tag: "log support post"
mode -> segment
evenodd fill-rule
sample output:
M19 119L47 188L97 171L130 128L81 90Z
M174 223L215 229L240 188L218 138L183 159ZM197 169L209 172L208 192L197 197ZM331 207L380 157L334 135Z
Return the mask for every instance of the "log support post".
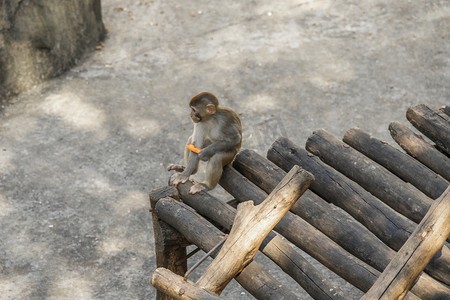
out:
M435 201L422 221L408 240L393 259L369 291L365 295L362 300L376 299L402 299L413 284L416 279L434 255L443 245L450 233L450 187Z
M178 198L178 192L174 187L168 186L153 190L150 194L150 201L154 234L155 245L156 263L157 267L162 267L171 271L175 274L182 275L187 271L187 267L186 248L189 244L183 236L176 230L174 228L163 221L155 214L154 209L159 200L166 197ZM158 290L156 297L157 300L165 300L174 299L170 296L165 294Z

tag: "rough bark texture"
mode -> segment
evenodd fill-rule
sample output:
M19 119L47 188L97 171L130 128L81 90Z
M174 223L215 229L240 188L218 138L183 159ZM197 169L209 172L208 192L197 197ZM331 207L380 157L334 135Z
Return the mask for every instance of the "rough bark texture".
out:
M60 74L71 66L89 49L94 49L96 44L105 36L105 29L102 21L100 0L7 0L1 0L0 5L0 102L4 101L9 97L24 91L43 80Z

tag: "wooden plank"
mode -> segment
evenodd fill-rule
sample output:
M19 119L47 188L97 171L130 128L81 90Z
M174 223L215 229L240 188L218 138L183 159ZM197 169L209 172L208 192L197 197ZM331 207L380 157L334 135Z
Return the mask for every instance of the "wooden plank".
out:
M154 287L175 299L184 300L221 300L225 299L221 297L212 292L202 288L193 282L189 281L184 281L183 277L176 274L167 269L163 268L157 268L153 274L152 273L151 283Z
M424 141L422 137L416 134L405 126L398 122L392 122L389 126L390 133L393 138L407 153L418 160L448 181L450 181L450 159L431 145L425 141Z
M436 199L443 193L448 186L449 182L433 171L410 156L396 149L387 143L377 139L359 128L355 127L347 131L343 139L344 142L387 169L403 180L410 183L431 198Z
M196 245L206 252L210 250L222 240L224 236L222 232L188 206L171 198L164 198L157 202L155 209L156 214L163 220L175 228L186 237L187 240ZM235 277L236 281L251 294L256 298L261 300L282 299L299 299L291 291L275 279L263 269L259 263L252 261L242 271L239 275ZM214 258L217 253L211 254Z
M400 250L379 278L374 285L362 299L366 300L377 299L402 299L426 265L437 251L442 247L450 232L450 186L443 194L432 206L425 217L405 244ZM445 296L442 294L441 299L450 298L450 293Z
M376 279L380 272L367 264L356 258L317 229L304 220L289 211L275 227L275 230L282 235L288 240L356 287L363 291L367 291ZM222 177L219 183L241 203L252 199L256 204L260 203L267 197L266 193L257 187L232 167L228 165L224 169Z
M319 271L304 258L285 240L280 238L272 231L263 242L259 250L273 261L286 273L299 283L310 296L318 300L337 299L350 299L339 288L331 282ZM236 209L226 204L222 201L206 193L202 195L198 194L189 194L190 187L194 184L190 182L178 185L178 190L183 202L193 208L203 216L216 222L225 228L230 230L236 213ZM304 198L302 196L297 202Z
M249 201L239 204L233 226L228 237L217 256L198 280L197 284L219 295L232 278L242 270L254 257L263 241L269 233L288 211L297 200L314 180L314 177L308 172L295 165L286 176L266 199L255 207L253 201Z
M420 104L415 106L411 107L407 110L406 116L410 123L429 138L436 143L436 145L448 154L450 154L450 117L443 113L438 110L434 110L424 104Z
M392 208L405 216L418 223L425 215L432 202L432 200L411 185L406 183L394 175L383 167L347 145L323 129L315 131L308 139L305 148L312 153L320 157L320 159L355 182L384 202Z
M162 187L153 190L149 195L152 214L152 218L155 246L156 267L164 267L179 275L183 275L187 270L186 248L189 243L187 241L179 232L165 222L159 219L157 215L153 211L156 204L161 198L170 197L178 197L178 191L173 187ZM172 299L172 297L163 293L159 290L157 290L156 300L167 300Z
M269 159L285 170L289 170L291 166L297 164L314 174L315 182L309 187L315 192L327 200L333 199L332 201L354 215L355 219L361 216L361 220L367 223L366 227L370 226L373 230L378 232L377 226L385 229L389 234L385 235L394 246L399 242L388 237L396 236L403 238L403 242L407 240L410 234L406 234L406 238L402 236L406 229L412 222L408 219L396 213L379 200L363 189L358 185L322 162L318 158L296 145L286 138L280 137L270 148L267 155ZM436 281L426 274L422 274L412 289L417 296L428 299L439 299L439 295L450 293L450 289L446 286ZM414 230L416 226L412 225L411 234Z

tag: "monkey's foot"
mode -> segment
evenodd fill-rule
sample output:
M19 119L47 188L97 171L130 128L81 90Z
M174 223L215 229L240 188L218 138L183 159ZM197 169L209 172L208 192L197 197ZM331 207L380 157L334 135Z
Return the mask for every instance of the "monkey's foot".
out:
M189 193L190 194L194 194L198 193L203 194L203 192L207 190L207 188L204 184L200 183L197 183L191 187Z
M177 172L183 172L185 168L185 166L176 164L171 164L167 167L167 171L171 171L173 170Z
M184 183L188 181L189 177L189 175L185 175L182 173L174 173L170 178L169 183L174 186L177 187L179 183Z

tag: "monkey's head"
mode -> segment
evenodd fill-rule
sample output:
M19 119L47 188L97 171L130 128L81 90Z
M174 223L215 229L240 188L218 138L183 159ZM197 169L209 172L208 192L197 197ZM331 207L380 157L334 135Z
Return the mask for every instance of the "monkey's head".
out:
M190 101L190 105L191 111L190 116L193 122L197 123L208 120L212 116L215 114L218 106L218 100L214 94L207 92L203 92L194 96Z

